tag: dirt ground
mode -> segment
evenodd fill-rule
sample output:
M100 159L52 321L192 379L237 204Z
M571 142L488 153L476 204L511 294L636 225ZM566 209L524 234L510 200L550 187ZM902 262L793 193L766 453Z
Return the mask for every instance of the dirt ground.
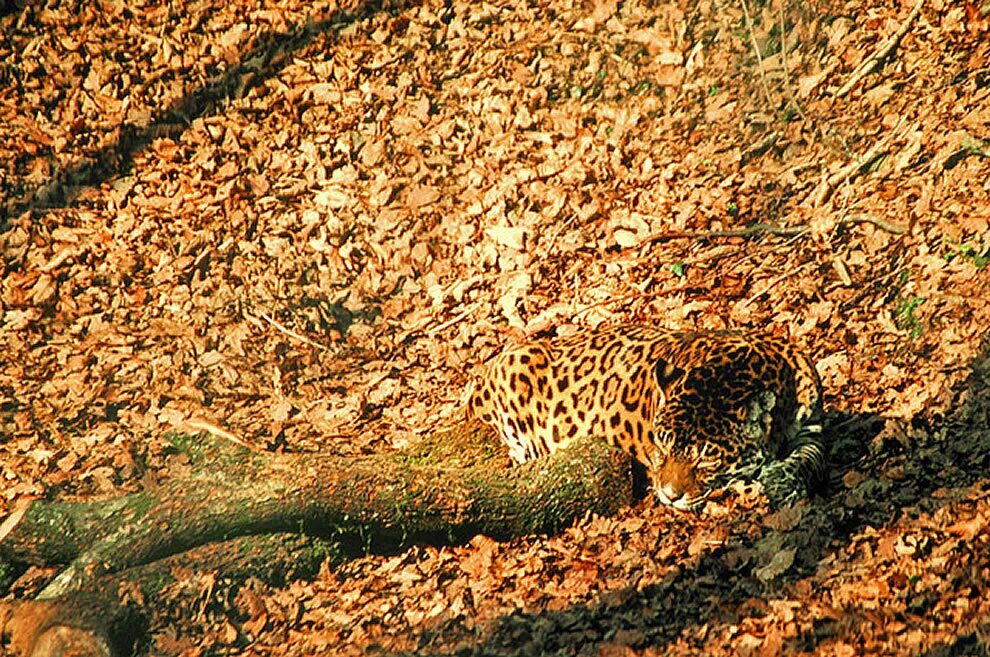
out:
M605 1L358 3L240 0L50 2L6 1L0 25L0 518L21 498L103 498L155 484L183 465L162 434L187 419L207 419L263 450L355 454L399 448L461 418L462 393L474 367L514 340L606 323L645 321L671 328L757 328L791 337L810 352L826 388L834 477L826 495L774 514L759 500L728 492L694 515L643 502L613 517L588 517L561 534L498 543L482 536L459 548L416 547L395 556L370 556L277 589L252 583L234 590L213 574L191 575L182 585L200 592L193 607L162 597L163 619L144 651L157 655L519 654L524 655L987 655L990 638L990 229L990 5L986 2L623 2ZM15 582L7 599L28 597L50 573L34 569Z

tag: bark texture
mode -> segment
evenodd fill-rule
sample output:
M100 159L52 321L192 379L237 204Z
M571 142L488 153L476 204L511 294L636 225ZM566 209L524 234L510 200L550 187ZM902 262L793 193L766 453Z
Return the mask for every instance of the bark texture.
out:
M8 629L20 654L63 655L63 644L90 641L82 655L125 655L133 641L121 628L148 624L147 606L122 597L120 591L141 591L140 600L155 596L154 585L165 586L174 568L170 561L194 553L197 570L210 569L236 579L251 576L268 581L276 574L251 571L273 565L279 573L308 567L313 554L338 560L370 551L391 552L415 543L446 544L465 542L479 533L498 538L556 531L587 512L610 514L632 500L629 458L596 439L582 440L548 458L509 468L504 452L482 425L469 424L438 434L409 450L357 458L260 454L205 433L172 435L175 445L190 456L193 473L150 490L110 500L73 503L36 501L0 528L0 558L10 564L67 565L33 601L14 610ZM321 538L320 550L286 544L285 531ZM265 554L263 559L245 558L245 554ZM227 543L244 536L234 549Z

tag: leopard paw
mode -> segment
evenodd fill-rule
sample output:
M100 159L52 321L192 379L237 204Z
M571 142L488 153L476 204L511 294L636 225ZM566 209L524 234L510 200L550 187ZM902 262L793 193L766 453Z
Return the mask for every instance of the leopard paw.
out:
M807 497L808 493L805 481L796 470L790 464L783 462L776 462L768 465L763 468L757 478L772 508L780 508L790 506Z

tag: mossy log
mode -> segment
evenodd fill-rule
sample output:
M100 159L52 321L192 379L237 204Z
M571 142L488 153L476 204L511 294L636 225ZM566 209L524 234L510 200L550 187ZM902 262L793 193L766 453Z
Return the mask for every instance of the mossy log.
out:
M587 512L610 514L632 500L629 458L596 439L580 440L552 457L509 468L503 451L484 426L469 424L434 436L410 450L355 458L257 453L206 433L172 435L172 442L192 459L192 473L146 491L109 500L86 502L35 502L0 526L0 559L16 564L67 565L36 598L44 602L47 627L83 600L89 606L123 607L116 593L124 581L149 579L148 565L205 545L240 537L292 532L330 540L341 559L366 552L391 552L416 543L457 544L479 534L500 538L556 531ZM79 622L72 627L103 636L96 644L112 647L121 643L104 621L98 629ZM208 562L223 574L228 570L222 560Z
M241 537L202 546L118 573L95 578L68 595L51 599L38 599L5 606L0 602L0 632L7 637L10 653L35 657L112 657L130 654L141 645L147 629L181 621L183 615L195 615L192 609L201 609L206 597L224 599L226 587L236 585L250 578L271 585L279 585L291 580L313 577L325 562L339 563L343 556L337 546L322 539L296 534L281 533ZM154 603L164 597L171 602L166 606Z

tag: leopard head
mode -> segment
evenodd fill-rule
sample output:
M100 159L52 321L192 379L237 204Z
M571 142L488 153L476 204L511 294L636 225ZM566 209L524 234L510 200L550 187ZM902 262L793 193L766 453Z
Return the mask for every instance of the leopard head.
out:
M715 404L705 386L705 381L714 377L703 368L688 372L661 359L656 365L654 373L658 391L659 408L655 416L650 448L647 454L647 470L654 494L661 503L685 510L698 509L713 490L724 486L733 480L750 478L762 466L762 446L771 429L771 415L776 399L772 391L754 394L736 416Z

